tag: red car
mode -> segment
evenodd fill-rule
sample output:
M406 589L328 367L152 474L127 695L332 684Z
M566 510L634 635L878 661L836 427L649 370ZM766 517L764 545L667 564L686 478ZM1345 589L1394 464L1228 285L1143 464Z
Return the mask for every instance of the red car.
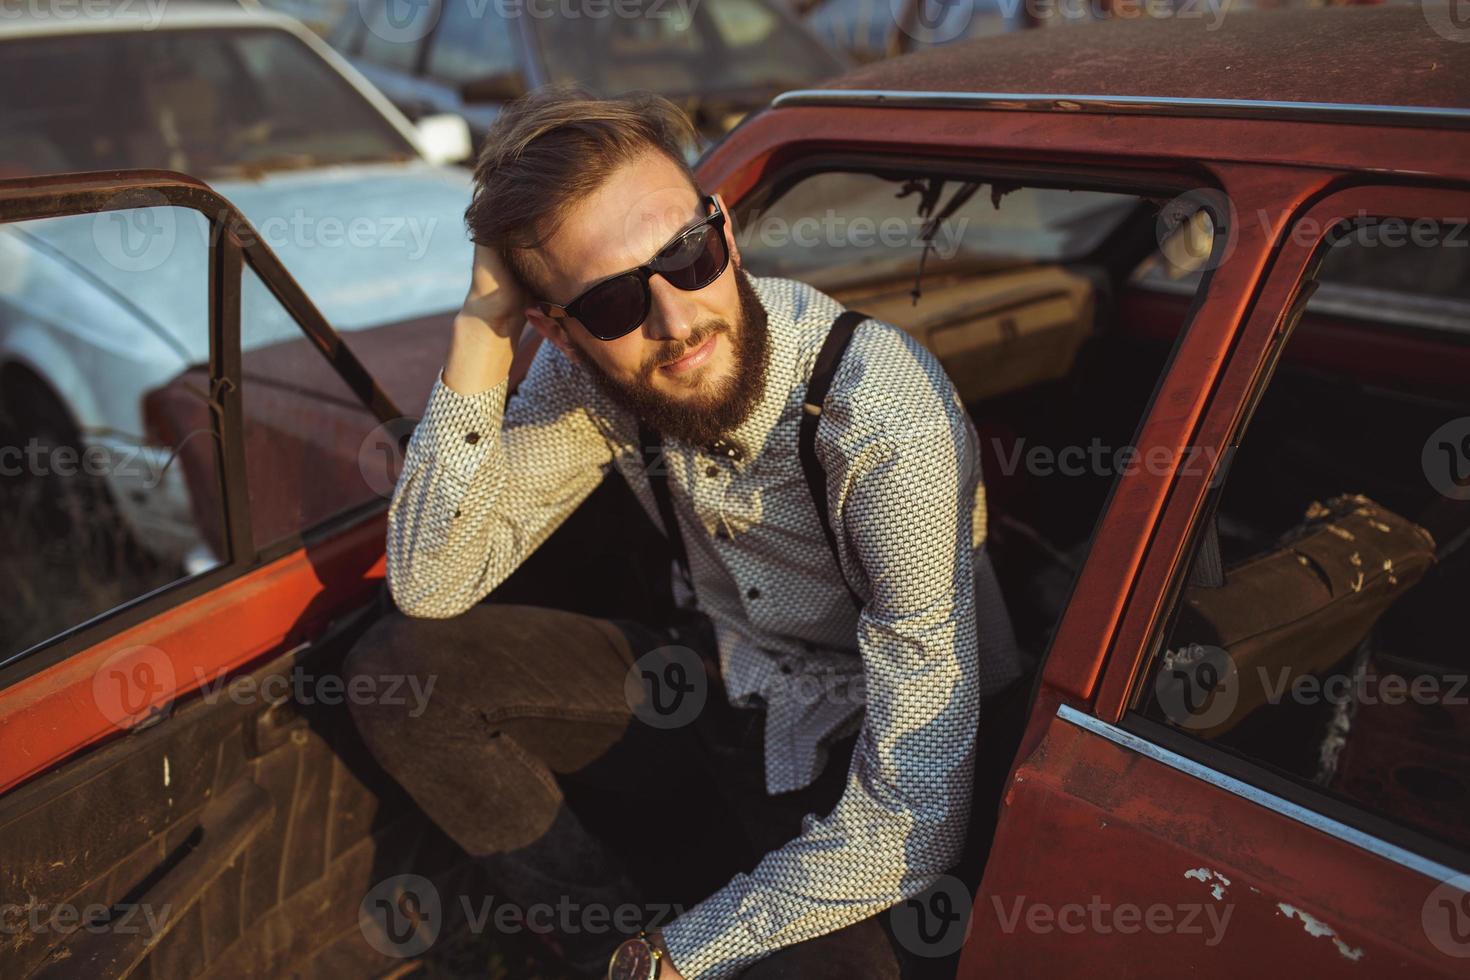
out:
M1411 6L1230 14L1217 26L1189 18L1026 32L870 65L822 89L785 94L707 153L698 176L731 205L748 269L799 278L911 331L942 358L985 443L990 548L1021 641L1038 666L1029 702L982 723L971 853L951 878L893 910L893 932L958 976L1464 976L1470 973L1470 656L1463 611L1470 578L1470 52L1447 12ZM441 361L448 320L390 327L342 341L229 204L186 176L133 172L0 181L0 230L67 214L195 210L210 224L200 266L212 358L147 398L150 437L177 448L199 534L222 560L209 570L146 568L86 466L62 466L69 433L6 433L7 458L4 572L12 599L0 673L0 976L364 976L404 970L367 908L380 883L409 872L463 891L463 858L373 765L356 739L343 701L413 693L344 691L336 667L353 638L384 609L384 511L395 455ZM530 597L554 574L586 612L637 615L638 583L660 564L621 558L658 542L624 488L609 482L502 589ZM474 931L459 903L416 907L390 894L407 933L437 939ZM577 593L598 565L620 569L627 592ZM24 270L0 266L0 305L18 302ZM266 327L292 319L305 333L296 341Z

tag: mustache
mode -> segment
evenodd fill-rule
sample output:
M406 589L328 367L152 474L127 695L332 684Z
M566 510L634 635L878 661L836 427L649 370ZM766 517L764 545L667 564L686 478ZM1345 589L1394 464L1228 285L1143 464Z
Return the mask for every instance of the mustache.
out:
M668 341L665 346L645 360L643 374L650 375L660 367L677 361L701 345L708 339L716 334L729 332L731 326L723 320L719 320L696 326L692 331L689 337L682 341Z

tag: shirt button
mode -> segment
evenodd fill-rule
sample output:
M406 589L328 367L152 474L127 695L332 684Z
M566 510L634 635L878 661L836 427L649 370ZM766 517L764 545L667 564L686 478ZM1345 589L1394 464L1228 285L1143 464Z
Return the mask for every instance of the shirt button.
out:
M705 472L707 477L713 478L719 475L720 471L718 467L714 465L710 465Z
M748 599L758 599L761 594L760 590L756 587L751 586L746 593Z
M480 435L476 432L470 432L465 437L466 443L473 445L477 444L480 439Z

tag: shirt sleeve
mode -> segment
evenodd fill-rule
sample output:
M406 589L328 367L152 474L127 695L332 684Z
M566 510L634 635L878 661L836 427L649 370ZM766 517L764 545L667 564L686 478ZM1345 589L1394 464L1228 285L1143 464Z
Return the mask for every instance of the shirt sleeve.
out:
M928 356L907 345L888 351L888 365L860 381L864 395L829 398L818 443L845 565L868 595L858 620L857 644L863 661L866 706L843 794L829 816L806 816L800 834L669 925L664 934L674 965L688 978L725 978L778 949L856 923L926 889L958 861L969 821L979 700L972 544L973 501L979 478L978 437L946 378ZM883 405L903 405L901 417Z
M388 515L387 582L397 607L410 616L445 619L466 611L496 587L570 515L600 482L613 456L607 434L591 415L566 369L553 362L562 355L548 344L542 346L518 392L507 402L508 381L475 395L460 394L436 379L425 412L409 443Z

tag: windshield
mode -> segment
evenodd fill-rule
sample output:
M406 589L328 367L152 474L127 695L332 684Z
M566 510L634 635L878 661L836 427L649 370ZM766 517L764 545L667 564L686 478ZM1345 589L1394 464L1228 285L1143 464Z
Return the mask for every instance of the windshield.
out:
M129 168L163 168L207 178L247 177L258 172L352 162L411 159L414 148L361 94L301 41L285 31L268 29L117 32L13 40L0 45L0 90L26 95L8 101L0 122L0 176Z
M534 19L547 70L555 82L579 82L603 96L644 89L671 96L706 96L750 92L759 102L784 89L809 85L836 74L842 67L835 57L794 23L760 0L632 0L643 10L640 16L590 17L551 17Z

